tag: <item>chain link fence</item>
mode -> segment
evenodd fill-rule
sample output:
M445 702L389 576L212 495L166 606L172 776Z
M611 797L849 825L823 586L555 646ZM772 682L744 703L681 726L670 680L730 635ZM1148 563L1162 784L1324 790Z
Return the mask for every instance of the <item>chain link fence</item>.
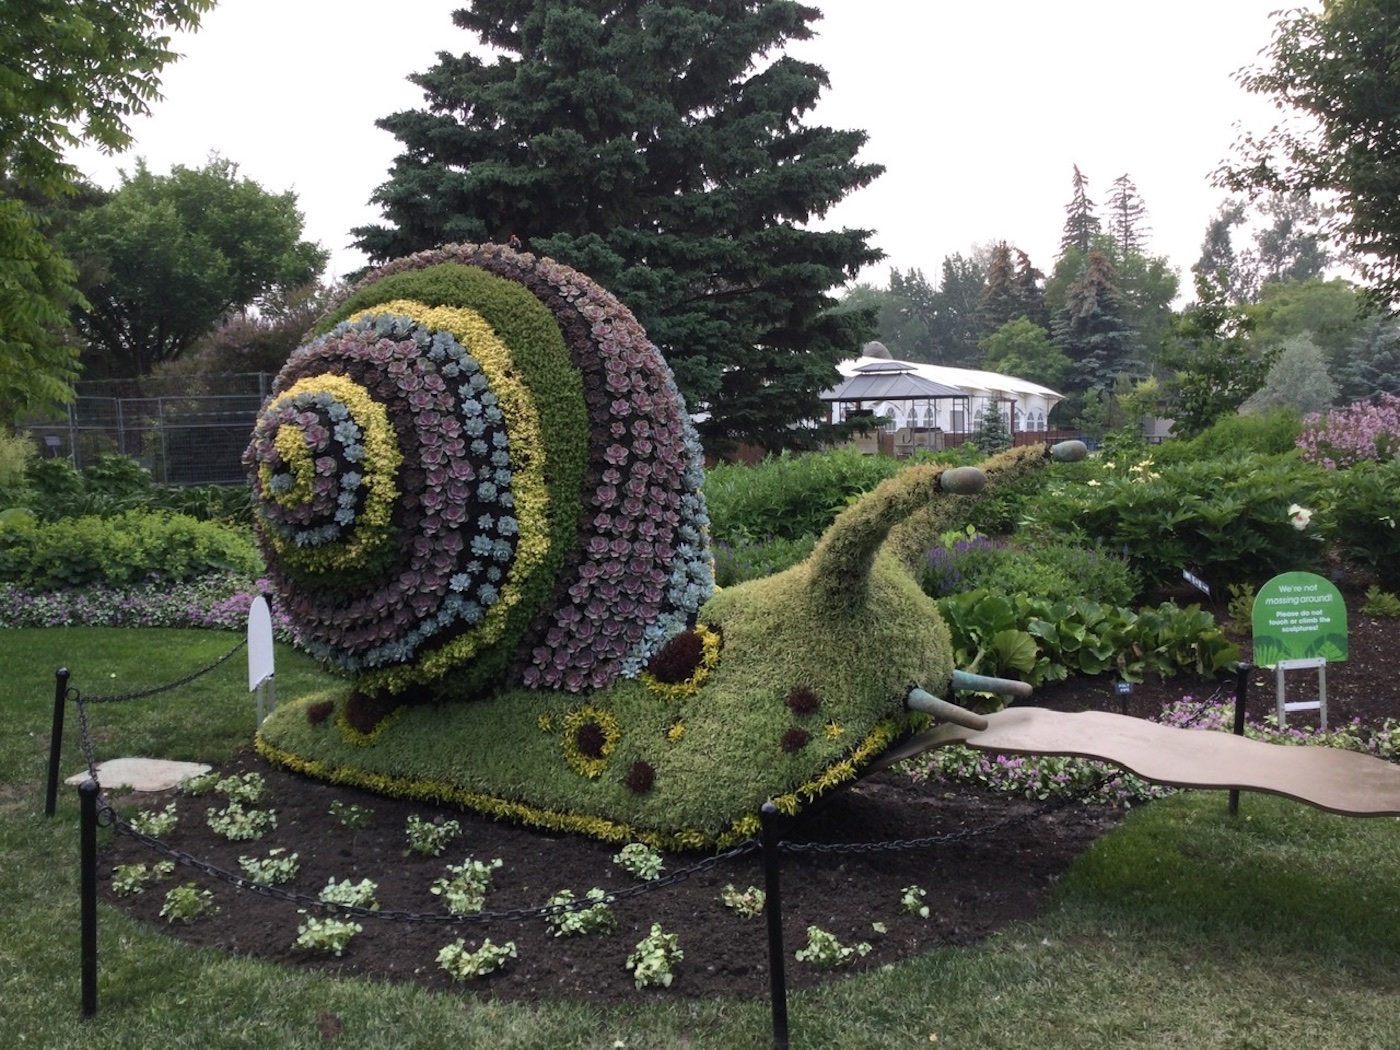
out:
M271 391L273 376L267 372L205 377L83 381L74 385L78 396L59 417L38 418L20 423L37 441L41 456L69 458L79 469L94 462L101 453L116 453L133 457L161 484L242 484L246 478L240 461L258 413Z

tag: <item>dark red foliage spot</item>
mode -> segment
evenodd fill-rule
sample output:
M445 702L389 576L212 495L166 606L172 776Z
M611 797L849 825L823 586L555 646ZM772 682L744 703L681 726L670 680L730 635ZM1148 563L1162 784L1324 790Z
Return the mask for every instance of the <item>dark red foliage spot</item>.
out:
M588 758L602 758L606 741L606 735L604 730L597 722L588 721L578 726L575 736L575 745L579 753Z
M638 760L631 765L625 777L625 784L633 793L641 794L650 790L653 786L655 775L653 767L648 763L642 760Z
M806 746L810 739L809 731L796 727L787 730L782 737L782 749L788 753L794 753Z
M321 724L330 716L334 709L334 702L330 700L324 700L311 705L307 710L307 718L310 725L315 726Z
M399 706L399 699L384 691L368 694L356 691L347 699L345 707L345 719L351 728L362 734L368 735Z
M647 671L658 681L667 684L680 684L691 678L701 663L704 653L701 636L696 631L688 630L674 636L652 657L647 666Z
M786 705L792 712L798 715L807 715L816 711L820 705L820 698L813 690L806 686L796 686L786 699Z

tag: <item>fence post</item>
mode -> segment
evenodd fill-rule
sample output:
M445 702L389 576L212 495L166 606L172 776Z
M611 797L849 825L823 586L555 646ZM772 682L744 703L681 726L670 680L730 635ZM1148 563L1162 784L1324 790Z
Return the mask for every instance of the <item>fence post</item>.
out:
M1236 685L1233 734L1244 737L1246 720L1246 705L1249 675L1253 669L1250 663L1240 663L1236 670ZM1229 792L1229 814L1237 817L1239 809L1239 791L1236 789Z
M779 859L778 809L770 800L761 806L762 848L765 877L765 910L768 928L771 1007L773 1028L773 1045L776 1050L787 1050L789 1042L785 976L785 960L782 929Z
M80 800L81 926L81 978L82 1016L87 1019L95 1015L97 1008L97 850L96 846L98 783L89 777L79 786Z
M55 813L67 692L67 685L70 674L68 668L59 668L56 672L55 697L50 746L50 751L45 809L45 817L52 817Z

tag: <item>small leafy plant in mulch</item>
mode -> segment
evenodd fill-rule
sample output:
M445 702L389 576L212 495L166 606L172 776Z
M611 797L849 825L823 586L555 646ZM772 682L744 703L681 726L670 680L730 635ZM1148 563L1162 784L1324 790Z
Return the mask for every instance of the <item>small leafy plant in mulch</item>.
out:
M647 936L637 944L633 952L626 958L626 968L633 973L635 986L639 989L650 986L670 987L674 978L673 965L684 959L684 951L680 948L678 935L665 933L659 923L653 923Z
M516 942L510 941L500 945L493 944L490 938L485 938L480 948L473 952L468 950L464 940L460 939L440 951L437 958L438 964L456 980L467 980L486 975L503 967L508 959L516 958Z
M546 916L546 924L555 937L575 936L593 933L612 933L617 927L617 921L610 908L613 899L601 889L592 887L585 895L585 899L592 901L591 905L553 913ZM546 902L549 907L572 905L576 897L570 889L562 889Z
M628 843L613 858L614 862L635 877L644 881L650 881L658 879L664 869L663 859L657 851L642 843Z

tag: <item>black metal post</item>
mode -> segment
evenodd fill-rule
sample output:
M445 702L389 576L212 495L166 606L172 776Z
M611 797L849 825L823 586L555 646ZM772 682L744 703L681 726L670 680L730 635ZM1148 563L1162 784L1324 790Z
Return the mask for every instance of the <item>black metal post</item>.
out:
M59 668L56 672L55 698L51 734L45 814L48 818L55 814L61 756L62 736L64 728L65 707L67 698L67 685L70 673L67 668Z
M80 801L81 923L81 978L82 1016L87 1019L95 1015L97 1008L97 807L99 784L90 777L79 786Z
M1246 706L1249 676L1253 669L1250 663L1240 663L1237 668L1233 734L1244 737L1246 721ZM1229 814L1237 817L1239 809L1239 790L1232 790L1229 794Z
M773 1045L776 1050L788 1050L789 1040L785 977L785 962L782 927L779 857L778 809L770 800L761 807L762 848L765 877L765 907L768 929L771 1006L773 1029Z

